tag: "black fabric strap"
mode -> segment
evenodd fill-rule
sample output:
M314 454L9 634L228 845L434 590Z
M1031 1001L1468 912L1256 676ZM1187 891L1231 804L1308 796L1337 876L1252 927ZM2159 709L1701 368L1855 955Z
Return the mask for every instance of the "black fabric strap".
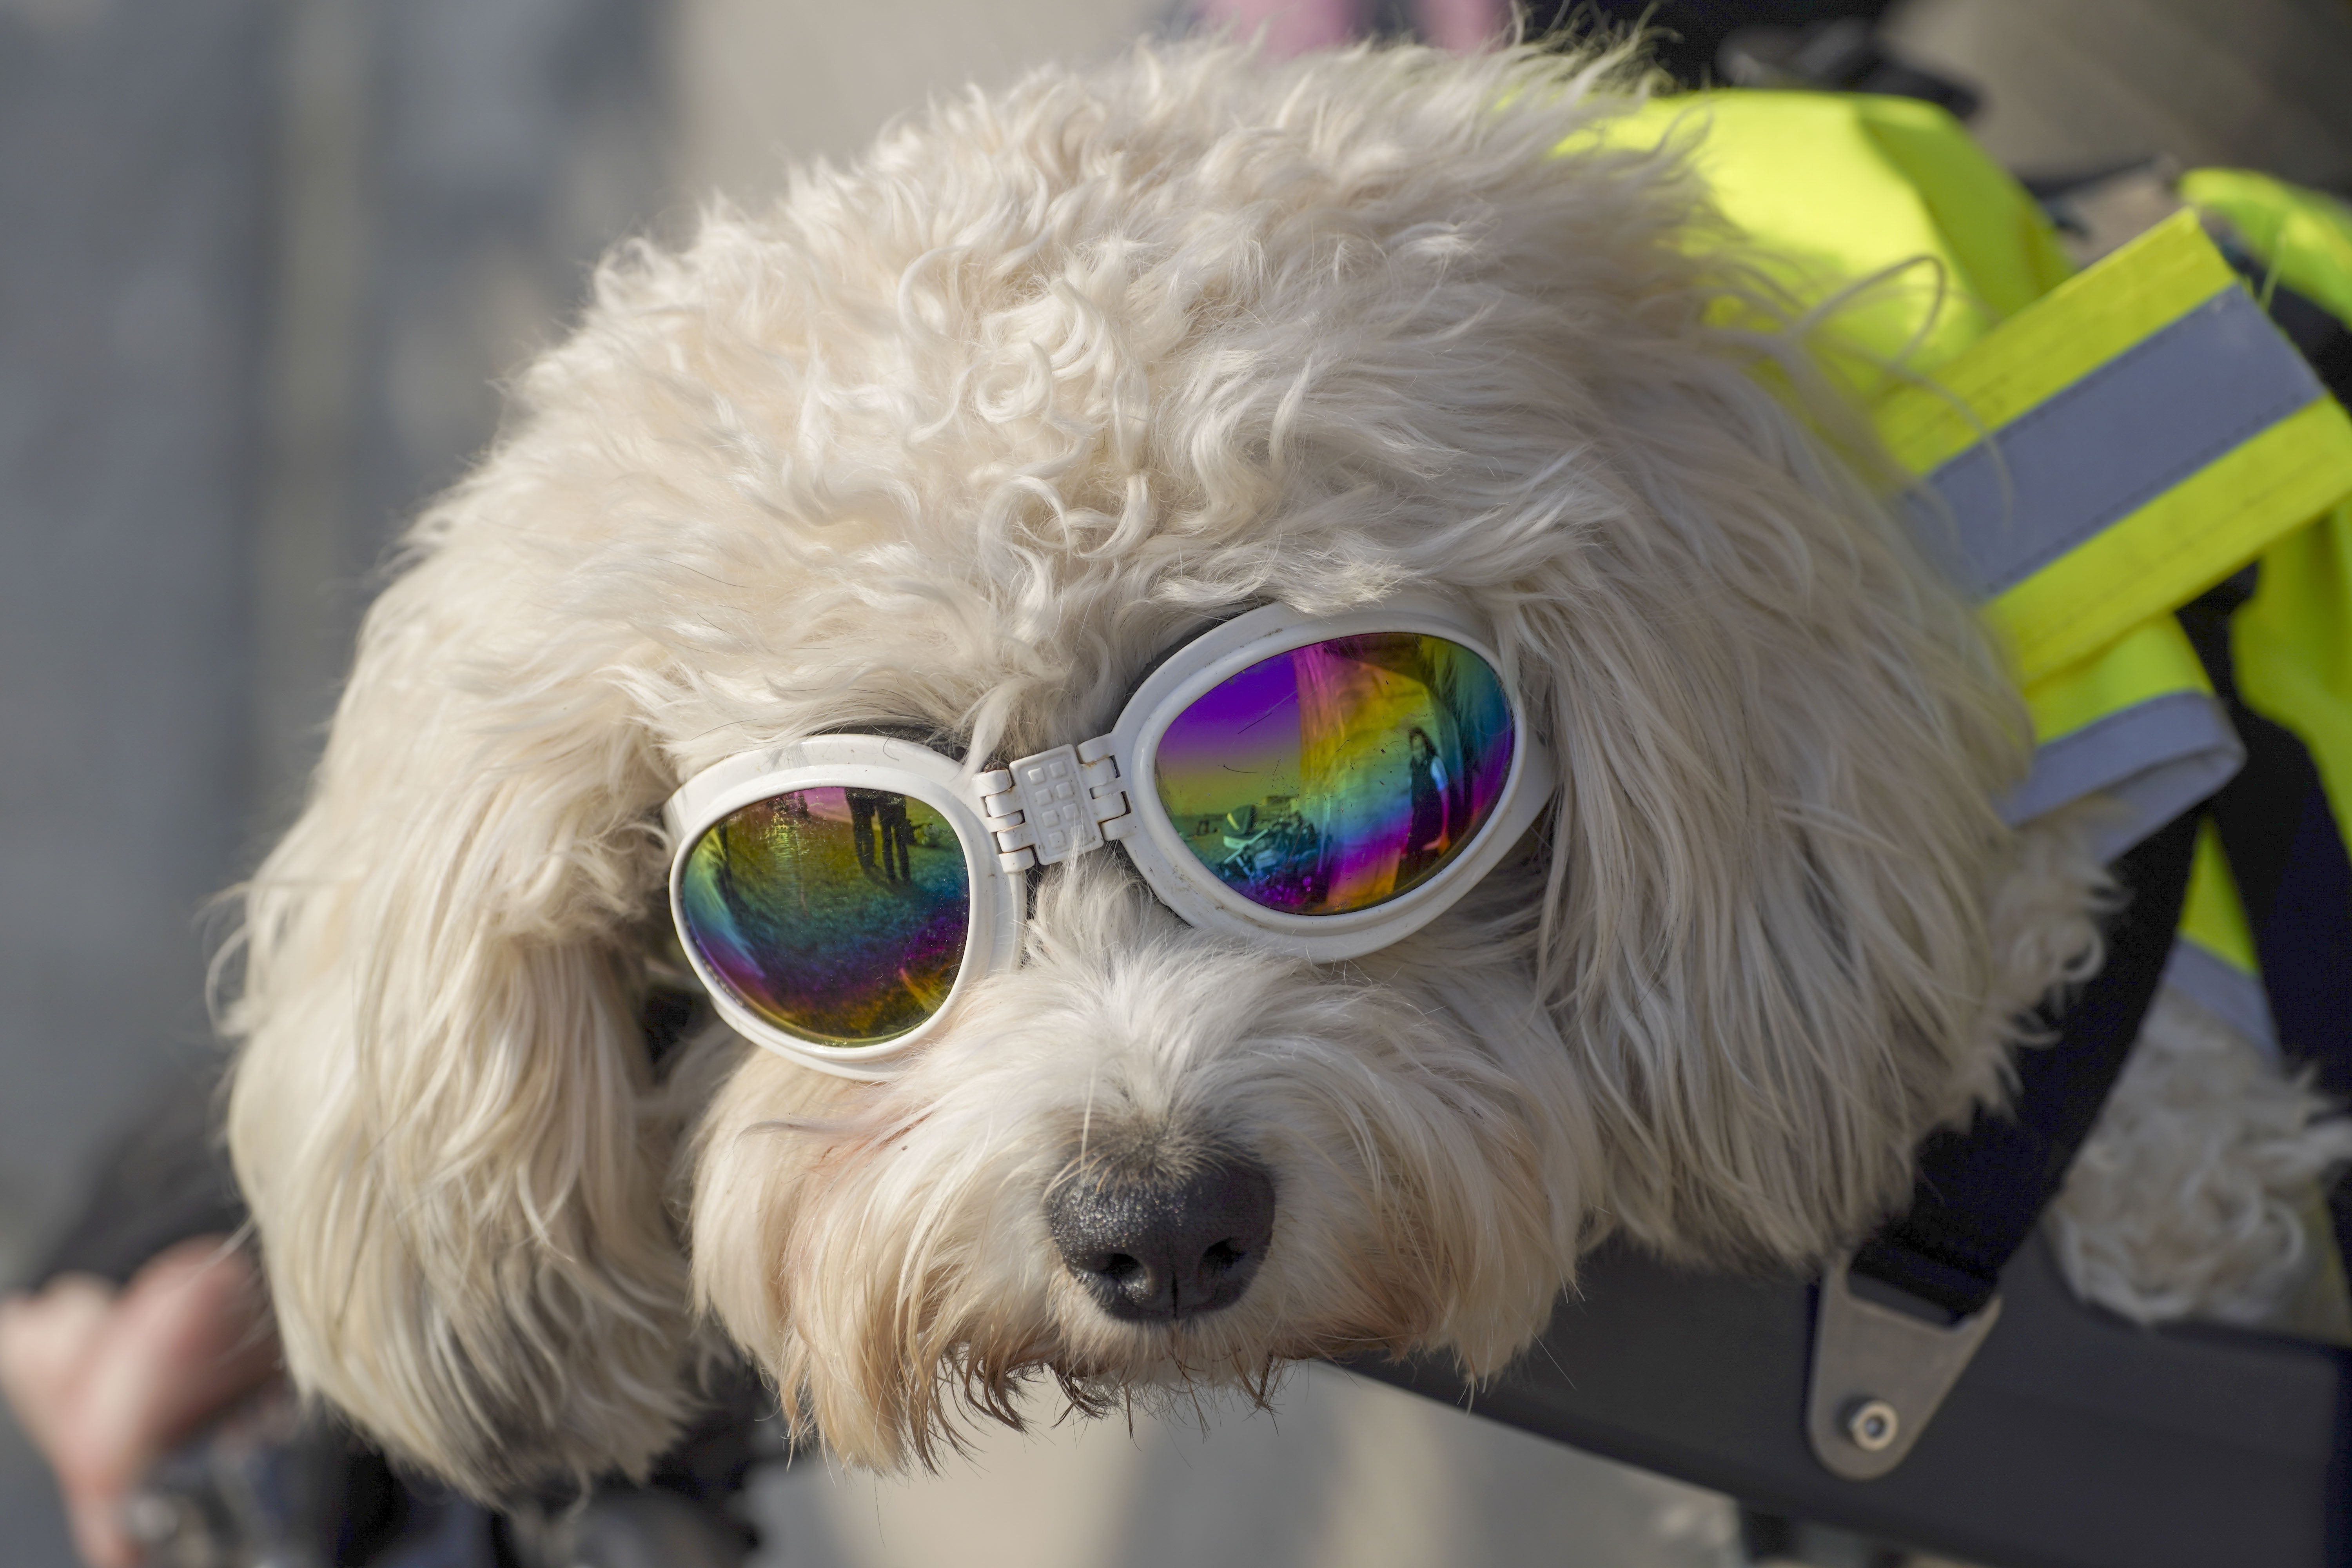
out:
M2180 618L2248 752L2246 765L2214 799L2211 808L2250 926L2280 1049L2287 1062L2310 1067L2317 1088L2339 1105L2352 1105L2352 865L2320 773L2307 748L2294 732L2247 708L2238 689L2230 640L2230 616L2252 591L2252 570L2185 607ZM2352 1258L2352 1187L2339 1180L2328 1200L2340 1249Z
M2199 599L2180 617L2248 752L2246 765L2212 801L2213 813L2252 931L2281 1048L2291 1060L2312 1063L2324 1091L2352 1103L2352 867L2316 765L2297 735L2247 708L2237 688L2229 637L2230 615L2251 592L2251 573Z
M1979 1112L1968 1131L1941 1131L1923 1143L1912 1205L1857 1251L1851 1270L1963 1317L1980 1310L1997 1291L2001 1269L2027 1239L2097 1118L2158 989L2182 910L2201 807L2185 815L2126 853L2112 868L2126 900L2106 926L2107 961L2057 1016L2046 1004L2036 1021L2058 1037L2052 1045L2021 1050L2017 1062L2018 1090L2007 1112Z

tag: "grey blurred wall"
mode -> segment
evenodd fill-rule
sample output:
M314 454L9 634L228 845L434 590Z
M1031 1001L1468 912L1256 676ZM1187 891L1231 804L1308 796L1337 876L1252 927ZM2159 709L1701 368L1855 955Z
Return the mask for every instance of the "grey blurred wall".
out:
M137 1091L167 1044L202 1038L194 912L234 868L252 790L252 522L263 476L259 398L273 206L266 176L274 147L273 11L260 0L174 0L131 8L54 1L0 12L0 1246L20 1250L49 1220L84 1160L92 1126Z
M394 529L495 430L499 378L562 327L602 246L656 216L667 157L665 11L656 0L9 0L0 11L0 1258L1 1274L58 1218L99 1125L125 1111L159 1069L205 1057L196 914L289 816L377 564Z
M562 328L604 244L658 219L669 150L667 16L662 0L0 0L0 1288L14 1283L62 1218L112 1127L157 1094L198 1092L215 1056L201 1000L200 910L290 817L377 565L397 525L494 433L499 378ZM0 1561L31 1566L70 1562L47 1477L0 1416Z

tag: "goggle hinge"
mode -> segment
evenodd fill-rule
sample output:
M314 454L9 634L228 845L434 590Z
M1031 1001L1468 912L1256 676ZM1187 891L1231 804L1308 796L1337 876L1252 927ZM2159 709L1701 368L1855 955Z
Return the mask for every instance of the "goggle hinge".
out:
M1010 875L1065 860L1126 836L1135 823L1112 747L1112 737L1107 735L1016 760L1008 766L980 774L975 782L983 813L997 847L1000 869Z

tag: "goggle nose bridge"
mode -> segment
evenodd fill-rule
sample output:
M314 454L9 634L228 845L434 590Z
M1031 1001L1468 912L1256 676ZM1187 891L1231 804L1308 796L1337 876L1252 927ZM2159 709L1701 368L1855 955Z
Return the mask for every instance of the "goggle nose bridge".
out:
M1125 838L1139 825L1114 751L1114 736L1108 734L1018 759L1006 767L981 773L975 782L984 819L996 847L998 868L1008 875L1066 860L1102 847L1107 841Z

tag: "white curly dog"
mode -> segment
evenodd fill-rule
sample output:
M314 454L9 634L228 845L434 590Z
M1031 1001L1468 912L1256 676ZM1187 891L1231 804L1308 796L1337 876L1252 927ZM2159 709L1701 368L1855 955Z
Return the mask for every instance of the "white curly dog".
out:
M1280 63L1196 44L938 105L846 169L803 169L772 211L711 214L683 252L629 246L606 263L580 331L529 370L497 447L418 523L370 617L306 811L248 887L231 1129L293 1374L395 1450L480 1493L646 1463L694 1405L697 1362L726 1336L774 1381L793 1420L856 1463L908 1464L1047 1377L1084 1410L1203 1384L1260 1392L1286 1362L1335 1352L1438 1352L1489 1375L1530 1344L1588 1249L1610 1234L1719 1265L1819 1261L1903 1203L1921 1135L1997 1096L2027 1007L2095 961L2102 873L2075 819L2007 827L1993 803L2029 762L2024 710L1977 618L1818 431L1841 427L1795 335L1725 325L1724 297L1770 309L1730 250L1680 242L1708 209L1681 148L1558 150L1633 97L1622 59L1378 49ZM999 874L996 845L956 857L1006 761L1105 735L1157 659L1249 613L1290 626L1450 627L1505 694L1519 814L1392 939L1334 959L1275 917L1197 918L1126 847ZM941 906L971 927L948 1004L901 972L921 1037L863 1077L825 1070L841 1042L747 1028L741 994L656 1071L636 1020L649 985L696 965L672 935L673 791L806 763L844 735L945 784L855 807L770 788L772 829L858 845L861 911L944 855L992 887ZM2181 997L2167 996L2065 1210L2077 1284L2134 1311L2263 1311L2307 1248L2294 1205L2349 1140L2314 1100ZM1477 807L1420 738L1412 815ZM1244 816L1171 829L1254 842Z

